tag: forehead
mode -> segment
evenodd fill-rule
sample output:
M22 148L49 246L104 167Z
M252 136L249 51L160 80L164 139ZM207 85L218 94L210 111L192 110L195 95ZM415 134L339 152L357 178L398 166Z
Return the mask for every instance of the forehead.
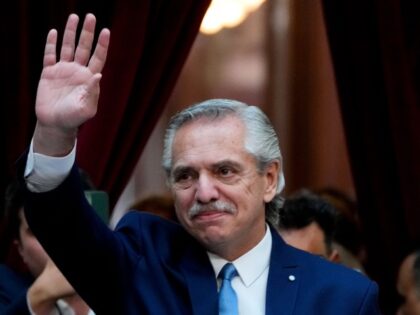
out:
M316 222L312 222L305 227L287 230L283 232L284 237L287 242L291 245L297 247L301 249L315 254L322 255L326 254L325 235L323 231Z
M172 150L173 162L173 166L180 164L189 164L195 162L213 161L225 159L230 159L245 158L245 155L251 156L245 150L245 127L241 120L233 116L229 116L219 119L211 119L203 117L195 121L188 122L177 131L174 138Z

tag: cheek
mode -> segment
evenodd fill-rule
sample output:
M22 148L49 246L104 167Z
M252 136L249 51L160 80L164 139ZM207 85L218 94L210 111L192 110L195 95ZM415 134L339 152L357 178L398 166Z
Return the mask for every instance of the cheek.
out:
M229 200L234 203L239 210L239 215L242 212L247 213L250 211L255 211L255 215L257 215L260 209L263 209L265 204L262 196L261 191L258 187L251 187L247 186L246 189L239 189L232 191L227 192L226 195Z
M264 197L266 185L266 183L262 177L256 174L253 176L248 177L250 178L244 178L241 183L241 185L237 187L237 189L236 193L240 194L242 197L239 199L243 199L244 195L246 198L251 199L262 204L264 204Z
M189 208L194 202L195 191L191 188L190 187L189 189L184 189L174 190L173 193L175 204L177 208L182 209Z
M182 217L186 215L187 209L191 208L193 198L191 197L191 193L187 193L189 192L184 190L182 191L175 191L173 195L174 197L174 203L177 215Z
M26 244L25 251L26 249L26 254L29 255L30 259L36 261L42 262L46 261L48 256L47 255L45 251L41 245L38 241L34 239L35 240L28 240Z

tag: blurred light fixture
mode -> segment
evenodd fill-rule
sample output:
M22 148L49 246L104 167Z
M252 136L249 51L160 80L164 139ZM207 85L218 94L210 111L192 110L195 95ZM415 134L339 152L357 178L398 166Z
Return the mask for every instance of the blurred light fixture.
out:
M216 33L225 27L230 28L237 26L245 20L248 14L257 9L266 0L212 0L212 1L203 19L200 29L202 33L210 35Z

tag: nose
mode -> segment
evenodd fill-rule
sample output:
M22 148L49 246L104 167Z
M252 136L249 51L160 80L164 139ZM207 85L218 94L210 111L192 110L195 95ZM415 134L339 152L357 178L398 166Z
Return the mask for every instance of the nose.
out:
M196 184L196 189L195 198L197 202L204 204L214 201L218 200L219 196L219 191L217 185L216 179L215 179L210 176L206 174L200 174Z

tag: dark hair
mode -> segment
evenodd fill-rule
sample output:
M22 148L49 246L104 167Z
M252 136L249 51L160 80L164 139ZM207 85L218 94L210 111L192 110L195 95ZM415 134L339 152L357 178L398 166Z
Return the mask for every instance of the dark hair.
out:
M6 188L5 193L4 218L7 223L7 234L14 239L18 239L19 237L20 218L19 215L20 210L24 207L25 193L24 182L21 182L17 177L13 177L11 181ZM89 190L96 189L94 185L86 171L79 169L81 181L82 186L84 190Z
M14 178L7 187L5 193L5 203L4 208L5 214L5 218L7 222L7 234L13 239L18 239L19 237L20 218L19 215L20 210L24 207L24 189L18 179Z
M298 192L285 199L283 207L279 209L279 223L278 227L281 232L281 230L298 229L303 228L314 222L318 224L325 236L325 241L328 252L331 252L332 248L332 241L334 236L336 223L336 209L329 203L320 197L310 191L305 189Z
M24 181L19 180L18 177L14 176L6 187L4 195L4 211L2 215L2 227L0 230L0 261L4 261L11 260L13 265L15 263L20 264L20 258L15 258L16 254L14 249L13 242L20 239L20 233L19 233L21 222L20 212L23 208L25 203L25 185ZM81 183L84 190L94 189L94 186L88 175L85 171L81 170L80 169Z
M364 246L364 243L362 233L362 226L358 214L358 209L357 202L352 199L352 198L342 191L329 187L328 187L315 191L318 195L334 206L337 211L337 215L336 232L334 236L334 241L342 245L352 253L359 258Z
M13 178L4 191L4 211L2 217L2 227L0 231L0 261L7 264L18 270L25 270L25 266L21 260L20 256L17 252L16 247L13 245L14 241L20 238L19 232L21 221L19 214L24 205L24 199L25 193L21 182L19 182L17 178Z

